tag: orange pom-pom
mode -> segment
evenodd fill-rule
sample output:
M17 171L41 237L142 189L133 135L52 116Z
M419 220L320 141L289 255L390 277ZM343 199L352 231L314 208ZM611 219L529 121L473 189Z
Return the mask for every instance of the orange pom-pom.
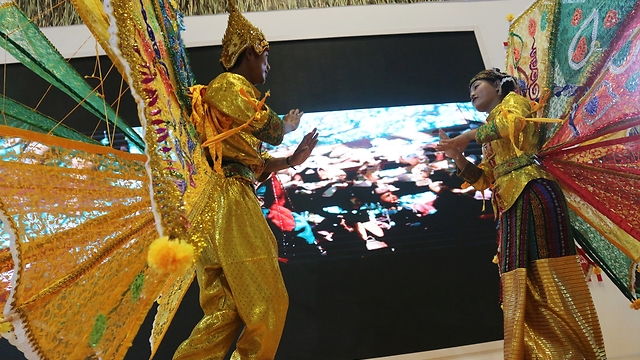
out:
M193 246L182 240L170 240L168 236L163 236L153 241L149 247L147 259L149 266L155 270L164 273L169 273L183 275L193 263L194 259L194 250Z
M630 308L636 310L640 310L640 299L637 299L630 304Z
M595 266L593 270L593 274L598 275L602 273L602 269L600 267L596 266Z

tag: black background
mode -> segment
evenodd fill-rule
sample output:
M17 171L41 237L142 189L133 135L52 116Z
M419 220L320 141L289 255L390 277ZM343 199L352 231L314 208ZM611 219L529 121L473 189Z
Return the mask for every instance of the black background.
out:
M354 256L302 259L281 265L290 298L290 307L277 359L308 359L329 360L370 358L459 346L502 339L502 314L498 303L499 291L497 267L490 262L495 252L495 222L478 220L481 202L460 204L453 201L438 206L438 232L400 240L411 246L397 246L396 252L384 251ZM443 32L294 41L272 43L269 58L271 69L266 83L260 90L272 90L268 104L281 115L293 107L307 112L468 101L467 80L484 67L479 49L473 32ZM202 315L197 299L197 285L193 283L154 359L170 359L178 345L185 339ZM20 64L6 66L6 95L35 108L49 85ZM204 84L222 71L219 47L189 48L191 64L197 79ZM75 102L57 90L51 89L38 109L53 118L60 119L75 107ZM155 309L151 310L125 359L148 359L150 326ZM80 108L65 120L66 124L90 135L99 123L91 114ZM137 113L132 99L127 93L120 104L119 114L133 126L138 126ZM105 83L105 95L109 102L116 100L121 81L114 70ZM95 58L71 59L71 63L83 76L93 73ZM2 340L0 350L3 359L23 359L22 355ZM102 58L103 70L109 67L109 61ZM96 130L101 135L103 126Z

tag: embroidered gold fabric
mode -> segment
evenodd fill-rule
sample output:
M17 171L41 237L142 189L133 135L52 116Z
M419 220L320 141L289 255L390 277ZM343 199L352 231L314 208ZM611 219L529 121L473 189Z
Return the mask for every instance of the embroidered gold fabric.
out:
M259 91L247 80L243 76L229 72L221 74L209 83L203 100L218 113L218 117L227 119L229 128L236 128L243 125L256 114L256 110L249 101L239 94L244 91L256 104L261 95ZM222 156L225 161L240 163L250 168L254 173L256 177L260 175L264 168L264 160L261 155L261 140L256 137L252 133L265 127L272 118L270 109L265 105L263 109L258 109L258 116L251 122L249 131L241 131L231 136L221 143ZM203 143L225 129L214 129L206 123L195 124L195 125ZM281 128L278 138L271 142L275 145L279 144L282 140L283 133Z
M496 179L494 169L504 163L523 154L531 156L539 152L539 138L538 123L523 120L517 121L508 114L513 114L523 117L528 117L530 110L530 104L528 100L521 96L511 92L504 98L502 102L491 111L487 119L487 123L478 128L476 140L483 145L483 159L479 167L484 171L480 179L469 179L466 174L474 171L475 165L469 164L458 175L469 182L478 190L483 190L492 187L494 193L492 200L496 208L500 214L511 207L528 182L536 178L554 179L549 174L534 164L519 168Z
M576 255L567 257L543 259L533 262L529 268L521 268L502 274L504 323L504 359L578 359L583 360L606 359L602 334L598 318L582 268Z
M508 160L500 164L495 167L494 172L496 179L501 177L513 171L526 166L534 164L532 157L525 154L516 157Z
M543 95L544 89L549 89L549 83L553 75L553 63L551 59L551 40L555 33L556 10L560 3L555 0L537 0L514 20L509 27L508 48L505 67L507 73L515 77L521 82L525 91L523 95L530 100L537 101Z
M0 189L0 216L2 227L0 245L1 299L9 292L4 317L11 320L14 331L7 335L25 354L37 354L39 359L98 358L119 359L123 357L164 282L164 277L153 272L146 265L147 246L158 236L152 216L147 177L144 168L145 157L117 151L107 147L78 142L18 129L0 126ZM14 239L8 249L6 238ZM13 284L5 281L14 275Z
M150 338L151 352L151 358L155 355L161 342L169 327L182 300L195 277L195 266L180 277L170 276L166 281L164 286L160 292L160 296L157 300L157 310L152 329Z
M241 178L226 178L216 173L212 177L201 197L194 206L192 216L192 233L204 235L212 245L202 251L196 263L201 305L205 314L188 339L179 347L174 359L222 359L227 352L243 324L245 328L237 343L232 359L270 359L274 357L284 325L288 303L288 297L277 260L277 247L275 239L265 220L251 184Z

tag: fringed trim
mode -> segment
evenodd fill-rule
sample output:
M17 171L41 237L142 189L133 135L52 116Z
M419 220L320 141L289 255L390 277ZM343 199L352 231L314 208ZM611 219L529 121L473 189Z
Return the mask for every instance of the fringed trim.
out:
M262 0L237 1L240 12L258 12L276 10L281 10L351 6L383 4L396 4L453 1L455 0L300 0L296 1ZM16 0L19 6L34 23L40 27L62 26L82 24L81 18L71 3L64 1L51 6L51 0ZM186 0L177 0L178 7L185 16L220 14L227 13L226 2L217 0L202 0L198 1Z
M35 339L34 335L29 329L27 325L27 320L23 313L14 313L10 321L12 326L11 332L3 333L3 337L7 339L10 344L14 346L23 353L24 357L28 360L40 360L44 359L43 352Z
M636 280L636 276L637 276L636 272L640 273L640 265L639 263L635 263L631 265L630 279L630 283L629 287L632 292L637 295L635 286ZM636 310L640 310L640 299L637 299L630 304L630 308Z

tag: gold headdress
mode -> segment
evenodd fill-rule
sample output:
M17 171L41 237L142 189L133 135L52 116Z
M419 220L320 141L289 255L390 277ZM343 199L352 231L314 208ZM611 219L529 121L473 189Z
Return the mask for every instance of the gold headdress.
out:
M229 15L227 27L222 40L222 47L221 64L228 70L233 66L241 52L251 45L258 54L262 54L270 46L261 30L256 27L242 15L236 5L234 0L229 0Z

